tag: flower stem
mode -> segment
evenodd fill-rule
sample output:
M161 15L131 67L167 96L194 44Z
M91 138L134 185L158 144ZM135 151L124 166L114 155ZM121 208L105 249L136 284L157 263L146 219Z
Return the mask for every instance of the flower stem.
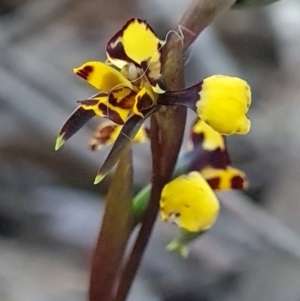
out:
M113 292L116 281L116 276L120 268L124 252L130 235L133 228L134 221L131 209L132 203L132 171L131 152L130 147L126 147L121 154L119 163L111 184L106 201L106 206L101 229L94 252L91 269L89 296L89 301L98 301L102 300L109 301L113 300Z
M141 220L141 227L127 260L126 259L120 274L120 281L115 296L114 301L124 301L128 295L131 285L140 263L145 249L149 240L159 207L159 203L161 192L165 184L171 179L182 141L184 131L186 116L186 108L182 107L170 107L164 112L159 112L151 117L151 143L153 172L152 177L152 186L149 203ZM184 74L183 53L194 41L204 28L210 24L217 14L229 8L237 0L196 0L189 8L179 23L184 33L184 39L182 40L175 35L171 35L163 49L163 77L168 91L177 91L184 88ZM164 97L163 93L160 97Z
M230 8L237 0L195 0L188 9L180 20L179 25L182 30L184 37L184 50L186 50L195 40L199 35L213 20L216 16Z
M122 272L120 284L115 297L114 301L123 301L128 294L130 287L138 268L143 254L149 240L158 211L161 192L164 186L171 178L180 148L184 130L186 115L186 110L183 108L170 108L165 112L157 112L151 119L151 146L153 162L152 188L149 203L141 220L141 227L134 245ZM168 91L184 87L183 71L182 48L182 41L174 35L170 39L164 48L164 77Z

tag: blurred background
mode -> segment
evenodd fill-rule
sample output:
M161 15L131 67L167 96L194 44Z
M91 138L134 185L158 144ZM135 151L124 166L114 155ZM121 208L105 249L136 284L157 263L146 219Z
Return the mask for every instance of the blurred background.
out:
M91 252L99 229L105 192L108 184L108 180L97 186L93 185L94 177L108 150L92 153L87 143L98 121L94 120L77 133L59 152L54 152L54 140L65 120L76 107L76 100L84 99L95 92L85 82L73 74L72 69L89 60L104 60L106 41L131 17L146 19L161 38L176 24L190 2L181 0L117 0L113 1L93 0L1 0L0 5L0 247L0 301L83 301L86 297ZM159 221L130 296L130 301L234 301L241 300L300 301L300 132L300 2L296 0L284 0L267 7L228 11L217 19L215 23L203 33L186 56L186 75L187 85L193 84L208 76L217 73L239 76L249 81L253 91L253 104L249 114L252 121L251 133L246 136L229 137L228 141L233 165L244 170L250 179L247 193L231 192L220 194L222 208L219 220L210 232L192 244L189 258L185 260L164 251L165 246L177 233L176 227L168 226ZM150 176L149 145L134 146L136 189L147 183Z

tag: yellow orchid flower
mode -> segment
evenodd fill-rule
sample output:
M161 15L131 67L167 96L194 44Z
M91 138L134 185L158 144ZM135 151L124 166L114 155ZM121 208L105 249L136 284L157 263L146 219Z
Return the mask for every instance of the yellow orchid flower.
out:
M186 155L189 159L189 165L186 171L199 171L209 184L213 190L223 190L234 189L243 190L247 188L247 180L244 172L231 166L229 155L227 151L225 137L213 129L202 120L198 118L191 127L191 142L192 150Z
M153 106L156 103L157 93L164 93L163 86L161 79L161 65L160 61L162 42L158 39L149 25L144 21L137 19L130 19L123 27L108 43L106 51L108 59L106 63L98 61L90 61L77 68L73 68L75 73L101 92L86 100L79 101L80 106L69 118L63 127L57 139L56 146L57 150L90 119L95 116L104 117L109 119L115 123L120 125L125 123L131 113L144 117L143 110Z
M58 149L88 121L95 116L107 118L116 124L123 125L107 158L97 173L95 183L99 183L117 162L120 152L137 134L145 119L160 109L161 105L172 106L185 106L195 111L197 115L215 130L224 135L229 135L237 133L244 134L250 130L250 122L246 116L251 100L251 94L250 89L246 82L238 78L219 75L210 77L191 87L180 91L166 91L163 81L162 72L162 50L164 43L155 34L153 30L145 21L134 18L126 23L109 41L106 48L107 62L91 61L86 63L79 67L74 69L75 74L84 79L95 88L99 90L97 94L87 99L78 102L79 106L69 118L63 126L56 141L55 149Z
M169 182L164 188L161 195L160 206L160 213L162 220L178 224L179 227L190 232L202 232L207 230L212 226L216 219L219 211L219 201L211 188L199 172L192 172L186 175L182 175Z
M242 134L249 133L251 122L246 116L251 102L251 91L247 82L239 78L221 75L214 75L205 79L199 84L183 90L175 92L171 92L167 91L159 103L166 105L178 105L185 106L195 111L199 117L209 125L216 131L223 135Z
M201 119L197 119L191 127L191 150L186 154L186 158L189 162L187 169L188 174L181 175L165 185L161 195L160 206L160 214L163 221L175 223L180 227L180 235L167 246L167 251L176 251L185 258L188 254L187 244L208 230L213 225L216 220L219 209L219 203L214 191L234 189L243 190L247 188L247 180L245 175L241 170L231 167L230 162L229 155L226 148L226 142L224 136L217 132Z
M113 144L116 140L121 131L122 127L122 126L116 124L109 120L108 121L102 122L95 130L91 139L90 140L89 144L90 144L92 150L98 150L102 148L103 147ZM134 143L143 143L147 141L148 137L146 129L142 126L139 130L135 136L132 141Z

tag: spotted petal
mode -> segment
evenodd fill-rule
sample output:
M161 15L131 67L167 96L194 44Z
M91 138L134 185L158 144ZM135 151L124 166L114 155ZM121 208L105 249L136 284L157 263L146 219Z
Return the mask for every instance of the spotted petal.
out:
M190 152L185 155L186 159L185 160L189 162L188 167L188 171L200 171L205 168L210 167L210 168L225 169L230 165L229 155L226 148L225 138L209 126L201 119L197 119L195 123L191 126L191 140L192 148Z
M103 94L99 95L87 100L79 101L79 102L81 106L84 110L90 110L94 111L95 114L100 117L104 117L109 119L117 124L122 124L125 122L129 115L131 110L126 108L125 104L123 108L122 106L122 99L114 99L116 100L110 102L107 95Z
M192 126L191 134L191 138L193 145L193 149L186 156L190 158L190 163L187 171L200 171L201 173L213 190L220 190L237 189L242 190L246 189L247 185L246 175L241 171L230 166L230 162L229 155L226 148L225 138L217 132L215 131L202 120L198 119Z
M196 105L198 115L207 123L217 131L224 135L228 135L236 133L239 134L245 134L249 132L250 128L250 122L245 115L246 114L251 103L251 93L250 88L246 82L240 78L216 75L205 79L203 82L202 88L200 92L200 100Z
M165 90L161 78L161 51L162 43L156 36L151 27L144 21L135 18L128 21L123 27L108 43L106 51L107 51L107 55L112 64L121 69L128 63L133 63L139 65L144 71L153 89L157 93L163 93Z
M225 168L227 169L222 169L206 168L201 170L201 173L203 176L207 181L214 191L215 190L227 190L232 189L243 190L247 188L247 181L245 173L240 170L230 167Z
M108 102L112 105L119 108L131 110L133 107L135 102L136 92L126 87L122 87L124 88L115 89L117 88L114 89L109 93Z
M208 150L206 151L211 151L215 150L219 148L222 150L225 149L225 142L223 137L219 133L214 130L202 120L198 117L192 126L191 133L191 140L192 146L193 148L197 146L198 144L202 144L203 149Z
M138 93L135 98L135 103L133 107L133 113L135 114L144 117L143 112L147 112L146 110L153 106L156 102L156 95L150 90L145 87L143 87Z
M107 146L113 144L116 140L120 133L122 129L122 125L117 125L110 121L106 121L104 122L103 122L98 126L94 132L93 136L90 140L90 145L92 149L93 150L97 150L105 146ZM141 143L146 142L148 138L144 127L142 126L133 138L132 142L137 143Z
M161 195L160 204L160 213L162 220L175 223L181 228L187 231L194 232L201 232L210 228L214 223L217 217L219 210L219 202L213 191L199 172L192 172L188 174L180 176L168 183L164 188Z
M74 68L74 73L78 75L89 82L93 86L97 89L104 92L109 93L113 89L117 87L121 88L125 86L131 88L132 88L131 82L126 79L120 72L104 63L97 61L90 61L77 68Z
M146 118L147 118L156 111L158 110L158 106L150 109L143 112L144 118L138 115L134 115L129 118L123 126L121 131L116 140L112 148L103 164L98 171L97 175L95 179L94 184L100 183L103 179L119 160L119 156L123 149L130 143L137 133L141 127Z

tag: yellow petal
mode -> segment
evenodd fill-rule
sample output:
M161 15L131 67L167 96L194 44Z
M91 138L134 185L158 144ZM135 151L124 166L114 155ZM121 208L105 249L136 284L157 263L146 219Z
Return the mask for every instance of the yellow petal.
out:
M155 104L156 96L152 91L151 89L147 89L146 87L143 87L138 93L135 98L135 103L133 107L133 113L140 116L144 116L143 115L142 111L148 108L149 108Z
M109 42L107 46L107 53L109 58L111 62L117 66L122 68L124 66L124 62L127 63L132 61L140 65L142 62L147 61L153 57L161 46L160 40L156 36L152 29L146 22L135 18L128 21L125 25ZM121 63L123 60L123 64Z
M123 36L123 41L124 49L127 55L133 60L139 64L150 59L153 55L157 53L160 46L160 40L156 36L152 29L151 29L147 23L137 19L133 19L132 21L124 31Z
M113 144L116 140L121 131L122 127L121 125L117 125L114 123L110 121L105 121L100 124L96 129L90 141L90 145L92 149L93 150L97 150L105 146L107 146ZM135 143L142 143L147 141L147 135L144 127L142 126L132 140Z
M245 173L240 170L230 167L225 168L227 169L222 169L206 168L201 170L201 173L203 176L214 190L225 190L234 189L243 190L247 188L247 181Z
M81 106L84 110L93 110L96 115L100 117L105 117L106 115L107 114L103 111L102 106L103 105L107 106L108 102L108 98L105 94L105 96L101 96L79 102Z
M131 84L120 72L113 68L101 62L97 61L88 62L77 68L74 68L74 73L78 75L86 80L93 86L101 91L108 93L113 89L117 87L121 88L125 86L131 88L133 88Z
M125 87L121 88L112 90L110 94L109 92L109 103L114 106L120 107L121 108L130 110L133 108L135 101L136 92L135 92L129 88Z
M225 147L224 138L217 132L208 125L203 120L199 119L197 119L197 121L193 124L191 137L194 145L195 144L197 143L197 140L201 140L203 148L204 149L210 151L216 150L218 148L223 149L221 150L225 149Z
M107 118L118 124L123 124L126 120L130 114L130 110L113 105L108 102L108 96L105 95L103 96L94 97L94 98L79 102L81 106L84 110L93 110L96 115Z
M161 52L161 51L157 51L147 63L141 65L149 82L154 92L158 94L162 94L166 92L166 88L161 78L162 76Z
M219 210L219 202L212 189L201 175L199 172L191 172L191 173L177 177L166 185L162 191L160 203L160 213L162 220L176 223L179 227L191 232L197 232L209 229L214 223L217 217Z
M135 18L128 21L122 29L108 42L107 49L107 56L111 63L121 69L128 63L133 63L139 65L143 70L155 93L164 93L165 91L164 86L161 80L161 50L163 43L159 40L150 26L144 21Z
M224 135L239 134L245 134L249 132L250 128L250 121L246 116L251 100L251 92L247 82L239 78L219 75L214 75L204 80L199 94L201 99L196 104L198 116L215 130Z

